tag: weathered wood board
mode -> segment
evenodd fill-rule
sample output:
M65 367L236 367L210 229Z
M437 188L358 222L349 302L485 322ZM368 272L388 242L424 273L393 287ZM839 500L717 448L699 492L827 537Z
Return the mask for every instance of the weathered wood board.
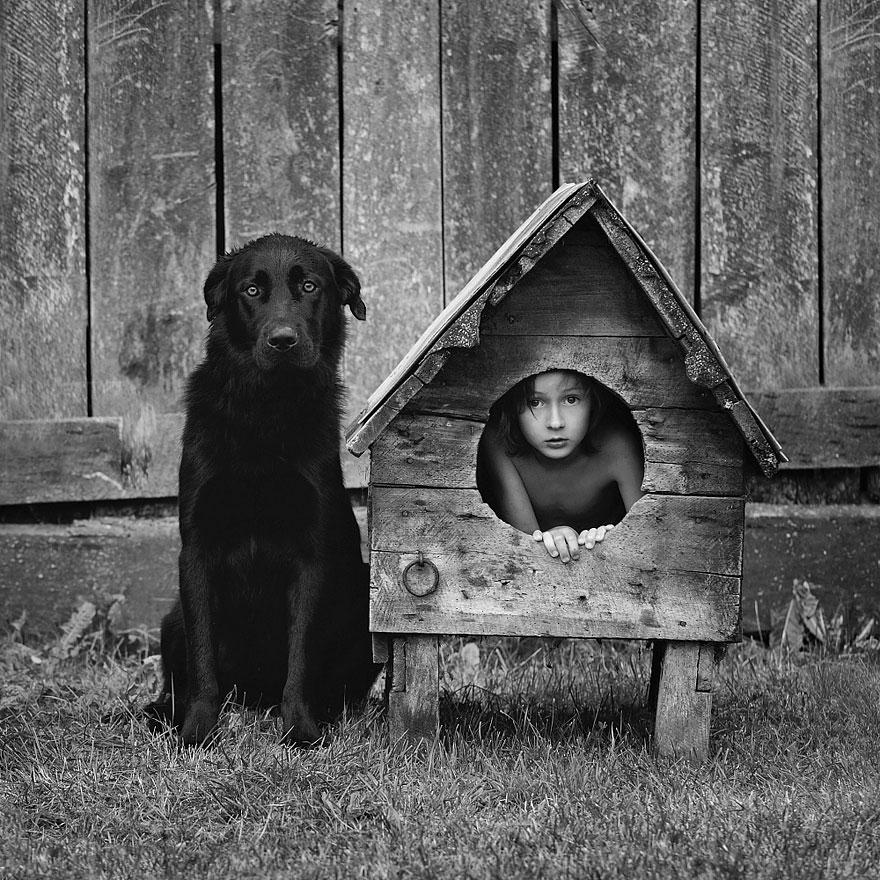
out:
M177 495L182 433L184 421L183 413L157 414L151 424L151 442L148 456L136 458L123 439L121 418L100 417L46 421L42 420L0 422L0 505L9 505L106 500L172 498ZM355 459L340 447L344 484L351 489L362 489L369 481L370 454Z
M91 358L93 381L93 413L123 417L125 440L135 458L151 457L156 414L180 410L185 379L200 359L207 326L201 286L215 258L213 58L211 8L199 0L157 5L147 1L89 0L89 83L91 251Z
M227 243L237 245L274 231L304 237L338 250L341 243L340 125L337 52L339 4L334 0L222 0L222 77L225 210Z
M824 387L748 392L749 399L774 432L791 462L782 468L836 468L880 465L880 384L879 386L838 388Z
M636 286L617 254L592 218L587 216L565 234L537 266L532 269L495 308L487 307L483 312L480 330L481 335L519 335L530 334L568 336L664 336L665 331L647 298Z
M406 5L406 16L391 12L384 4L345 4L343 19L343 89L344 123L343 254L362 278L367 323L350 329L344 367L349 417L361 410L369 395L398 362L443 305L443 279L440 115L439 4L419 0Z
M740 436L725 413L701 410L651 408L632 412L643 437L645 452L645 475L643 487L648 492L702 495L735 495L743 493L742 465L744 453ZM425 486L456 488L475 488L477 450L484 422L418 411L418 401L413 401L389 426L372 447L372 478L374 485Z
M819 363L817 165L816 148L817 129L816 16L814 0L782 0L773 4L758 4L742 0L711 0L701 5L701 186L702 224L700 288L703 320L742 386L757 388L804 387L819 383Z
M122 455L121 420L109 418L86 418L76 420L42 421L0 421L0 504L24 504L75 500L95 500L118 496L123 490L121 467Z
M371 554L375 589L371 603L370 628L378 632L424 632L448 634L655 639L695 638L710 641L735 641L739 639L740 578L701 573L677 574L675 578L665 579L645 573L635 582L614 579L593 585L574 581L574 575L548 586L546 571L522 582L517 571L517 587L484 591L465 580L463 589L448 583L429 597L414 598L401 585L402 570L414 557L403 560L390 553L379 552ZM467 568L478 585L489 574L480 557ZM453 556L432 557L438 567L455 565Z
M485 336L477 348L454 351L433 382L421 391L411 404L422 411L457 415L484 421L491 405L506 391L524 377L550 369L574 369L597 378L634 408L658 405L714 409L717 403L711 392L696 386L687 378L679 347L670 339L663 337L558 337L550 336L514 337Z
M637 501L609 538L592 552L595 559L613 558L613 562L631 566L638 571L692 571L734 576L741 574L742 499L721 497L646 495ZM567 568L547 555L532 537L500 521L475 490L441 490L430 487L374 486L371 494L372 550L415 556L420 549L426 554L460 555L464 569L474 554L485 553L490 560L522 550L530 561L524 567L534 566L538 561L552 562L552 571ZM502 573L497 578L498 582L510 580Z
M742 495L744 486L743 464L747 455L742 439L725 412L698 410L650 408L632 412L643 438L645 449L645 474L642 486L644 491L693 495Z
M444 225L443 230L446 301L452 298L526 216L551 193L552 174L550 0L502 0L488 4L459 0L442 0L441 7L442 128Z
M768 633L774 622L774 613L786 608L791 599L793 582L806 579L818 597L827 621L840 609L850 622L874 616L880 619L880 508L875 505L784 505L752 504L747 506L748 515L743 564L743 608L744 628L751 633Z
M115 518L109 521L92 520L66 525L0 525L0 598L3 624L7 624L27 612L26 631L30 637L47 637L57 632L56 627L67 620L82 599L107 603L115 596L124 596L116 625L122 628L154 628L170 606L177 592L177 557L179 546L176 519L146 520Z
M687 758L696 762L704 760L708 754L712 696L711 675L705 672L714 665L714 661L707 661L707 656L714 650L711 646L690 642L679 643L671 642L665 645L657 692L653 749L661 755Z
M693 291L695 202L694 186L696 97L695 86L697 47L697 4L666 0L655 2L632 0L624 4L604 0L598 3L565 2L557 5L559 60L559 163L562 182L596 177L625 215L630 218L689 299Z
M391 688L388 693L388 708L389 734L392 744L404 738L433 738L437 733L439 725L439 644L437 636L410 635L406 638L395 638L393 643Z
M835 385L880 384L880 296L877 291L880 274L880 188L877 183L880 178L880 55L877 38L880 31L880 8L877 3L860 0L820 0L821 39L822 246L822 277L825 326L824 349L825 382Z
M124 526L126 537L116 539L114 530L90 530L82 523L73 526L0 524L0 621L11 622L26 610L31 633L48 634L69 617L81 593L90 596L127 592L124 625L157 630L162 612L176 595L178 538L176 517L161 521L113 519L116 526ZM747 504L742 595L743 631L750 634L769 633L774 614L788 607L793 579L807 579L812 585L828 617L840 607L852 629L871 616L880 616L880 550L880 517L873 505L765 505ZM368 559L366 507L355 507L361 530L363 556ZM89 555L110 553L110 564L91 565ZM143 556L136 548L144 546Z
M73 0L5 0L0 7L0 303L0 420L86 416L88 403L86 349L88 306L86 283L85 212L84 67L83 63L84 5Z
M450 490L373 486L371 494L372 545L371 550L371 629L380 632L414 632L693 639L720 641L738 638L740 557L742 544L742 500L729 498L647 496L639 500L603 543L568 566L550 558L540 543L499 520L473 490ZM438 569L439 583L435 592L415 598L403 585L403 571L420 553Z
M0 624L7 625L26 613L26 632L29 637L45 638L57 633L57 627L66 621L82 599L100 603L120 594L124 598L113 626L151 631L157 637L162 615L167 612L178 593L178 556L180 548L178 521L175 516L155 519L115 517L111 519L93 519L62 525L0 524ZM362 557L368 561L366 507L354 507L362 538Z

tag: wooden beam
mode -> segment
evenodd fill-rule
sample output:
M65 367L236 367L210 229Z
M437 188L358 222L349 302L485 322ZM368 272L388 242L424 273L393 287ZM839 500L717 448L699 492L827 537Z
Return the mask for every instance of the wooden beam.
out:
M598 378L632 407L654 406L660 399L668 406L714 409L717 404L712 393L693 384L687 377L678 345L667 337L561 337L549 335L526 337L485 336L478 348L455 350L434 381L420 392L415 406L422 411L454 414L478 420L486 419L490 407L505 392L524 377L550 369L573 369Z
M0 504L25 504L74 500L87 501L121 497L123 491L121 419L84 418L66 420L0 421Z
M651 408L632 412L643 439L645 455L644 492L697 495L742 495L744 450L738 433L725 413L681 408ZM373 483L377 485L430 486L441 488L472 488L477 486L476 475L477 450L485 424L480 421L404 409L376 440L371 450Z
M880 386L832 388L816 387L746 392L750 402L771 428L790 460L783 468L863 467L880 465Z
M134 445L119 436L119 418L105 418L0 422L0 505L169 497L176 496L183 414L177 413L155 415L147 441ZM853 388L811 388L747 392L749 399L774 431L791 460L783 469L865 467L880 465L880 386ZM369 483L369 455L356 458L342 447L343 472L347 488L363 488ZM647 410L634 413L643 433L657 439L658 449L665 448L667 430L654 423L660 411L667 422L678 414L671 410ZM670 470L670 449L657 455L652 477L650 454L645 489L666 492L663 481L678 479ZM437 443L442 445L447 432L432 429L420 454L426 456ZM381 441L383 448L406 442L406 438L386 432ZM681 485L673 491L712 492L706 487ZM689 417L716 421L711 413ZM479 431L480 422L469 422L472 431ZM397 482L405 481L406 461ZM378 482L391 481L383 470ZM445 423L451 419L437 415Z
M404 569L417 559L417 554L372 553L372 584L376 591L370 617L370 628L384 632L414 631L447 634L656 639L698 638L714 642L739 640L739 578L696 572L663 573L637 570L624 562L619 567L607 564L614 551L609 548L601 558L593 551L582 551L582 559L565 565L552 559L534 542L529 569L522 566L527 550L500 552L490 562L484 552L462 562L452 554L429 553L424 556L440 570L440 587L428 596L414 597L401 586Z
M384 632L414 632L683 639L727 642L738 637L742 501L732 498L644 496L604 542L568 565L550 558L541 544L498 519L475 491L374 486L371 495L372 523L371 628ZM415 597L404 587L405 569L421 554L437 568L438 588L432 593Z
M155 628L175 598L177 590L177 556L179 548L177 520L173 518L150 520L120 518L109 520L91 520L65 525L0 525L0 625L5 625L26 612L26 632L30 637L47 638L57 633L57 627L67 619L80 602L88 599L106 610L115 605L112 626L117 632L130 628Z
M62 525L9 523L0 525L0 627L5 627L25 613L27 637L38 639L52 638L82 600L88 600L105 609L114 608L110 627L118 634L128 629L146 630L157 636L161 619L178 595L179 522L176 517L150 519L115 517L80 521ZM358 506L355 510L362 538L362 555L368 559L366 509Z
M748 515L744 544L743 575L743 629L745 633L767 635L779 611L786 608L792 597L792 586L795 581L807 580L818 597L827 621L840 609L847 626L855 626L859 619L873 615L880 621L880 505L782 505L754 504L747 507Z
M388 712L389 734L392 743L404 740L432 739L437 733L439 725L439 641L437 636L415 635L411 634L404 637L393 638L392 674L388 696Z
M29 631L36 636L50 636L75 608L80 595L90 599L120 593L126 595L116 627L157 628L162 614L176 595L178 538L176 517L160 520L118 519L61 525L0 524L0 626L27 612ZM848 626L880 614L880 509L870 505L811 506L807 505L746 505L743 584L743 631L750 634L768 633L774 613L784 609L790 600L793 579L807 579L813 586L827 618L840 606ZM366 508L357 507L365 558L368 558Z
M711 687L699 681L699 669L703 652L711 651L711 647L692 642L668 642L663 652L656 694L655 724L653 746L655 753L665 756L686 758L695 763L701 762L708 756L710 719L712 698Z
M174 498L177 494L184 414L180 413L154 415L147 434L136 444L122 434L122 418L90 418L55 420L0 421L0 506L7 505L163 498ZM346 488L361 489L369 483L370 455L355 458L339 443Z

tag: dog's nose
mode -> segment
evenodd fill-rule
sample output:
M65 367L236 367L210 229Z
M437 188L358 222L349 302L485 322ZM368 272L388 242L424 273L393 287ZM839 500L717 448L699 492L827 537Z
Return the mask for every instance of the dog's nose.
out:
M274 349L281 351L286 351L293 347L297 344L297 335L293 328L289 326L282 326L272 331L267 340L267 344Z

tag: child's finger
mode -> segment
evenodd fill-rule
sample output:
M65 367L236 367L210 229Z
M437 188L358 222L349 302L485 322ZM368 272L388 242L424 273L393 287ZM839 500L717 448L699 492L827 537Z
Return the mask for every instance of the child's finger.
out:
M562 563L567 563L571 558L567 541L564 534L557 534L555 537L555 545Z
M543 542L547 551L551 557L556 558L559 554L554 541L553 536L550 532L544 532L542 535Z
M535 530L532 534L533 539L537 541L543 541L544 536L541 530Z
M565 533L564 538L569 553L572 560L579 560L579 545L576 533L572 530Z
M592 549L595 543L596 539L596 528L591 528L586 532L585 537L585 545L587 549Z

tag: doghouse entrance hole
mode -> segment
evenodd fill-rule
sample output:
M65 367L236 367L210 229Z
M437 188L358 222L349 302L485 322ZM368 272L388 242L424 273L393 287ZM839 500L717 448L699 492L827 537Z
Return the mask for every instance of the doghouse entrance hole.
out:
M641 488L644 475L644 447L642 435L628 406L619 395L594 378L568 368L557 368L524 378L505 392L490 408L489 419L479 441L477 460L477 487L483 500L500 519L524 532L523 496L527 497L542 530L567 524L579 532L589 528L621 522L628 512L616 480L604 476L609 472L611 449L634 450L632 483ZM577 443L579 430L585 432ZM557 413L550 417L551 406Z

